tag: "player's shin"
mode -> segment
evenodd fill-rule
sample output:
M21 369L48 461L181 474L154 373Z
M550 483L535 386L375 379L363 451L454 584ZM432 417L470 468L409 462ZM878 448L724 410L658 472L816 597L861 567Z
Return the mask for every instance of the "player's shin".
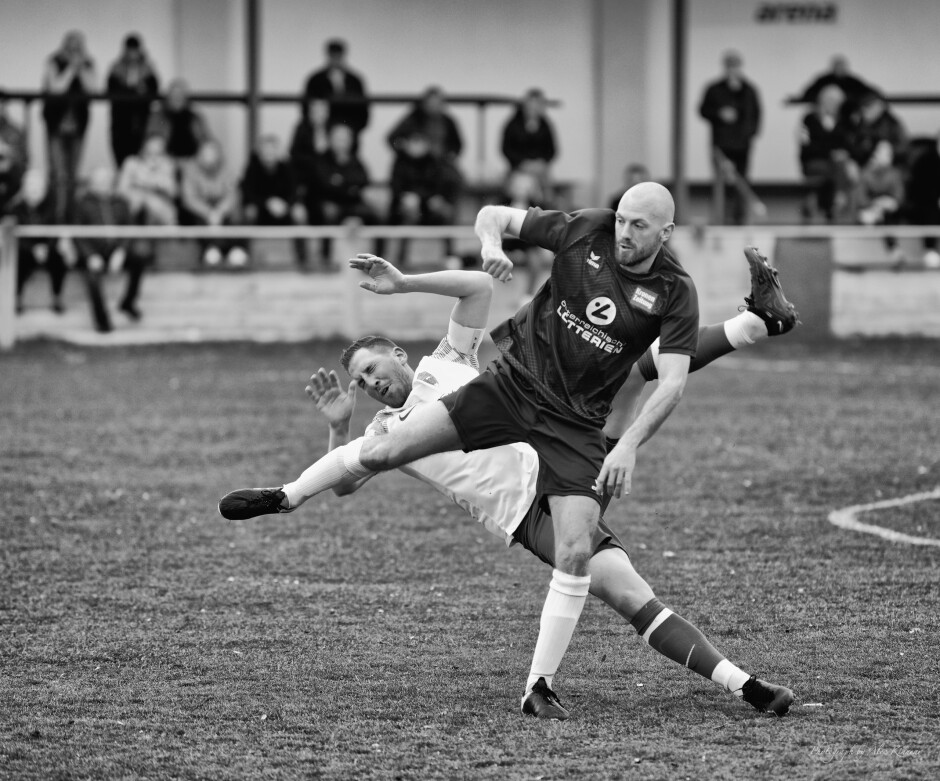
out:
M570 642L588 593L590 585L590 576L569 575L555 568L541 616L540 629L527 682L527 692L542 677L547 685L551 689L553 677L558 668Z
M331 451L309 467L294 481L283 486L283 490L289 502L289 507L293 509L320 492L331 488L349 479L359 479L372 473L360 463L359 458L364 439L360 438Z
M726 689L739 695L742 687L749 678L748 674L736 667L717 651L698 628L665 606L654 597L636 613L631 622L639 635L655 650L672 660L717 683Z

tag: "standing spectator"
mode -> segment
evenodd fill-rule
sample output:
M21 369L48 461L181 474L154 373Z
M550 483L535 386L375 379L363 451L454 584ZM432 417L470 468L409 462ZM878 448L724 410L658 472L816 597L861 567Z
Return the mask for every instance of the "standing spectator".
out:
M504 127L502 137L502 152L509 165L506 189L511 198L527 201L529 205L550 206L552 198L550 166L556 155L556 147L554 130L546 114L546 101L543 91L534 87L526 93L513 116Z
M849 194L853 187L852 163L849 151L851 147L850 131L840 111L845 97L839 86L831 84L822 89L812 110L804 115L799 130L799 157L802 173L813 190L812 198L804 206L804 216L809 221L815 221L819 216L830 223L840 217L840 213L851 211L854 220L854 210L849 209Z
M152 101L157 96L159 89L159 79L138 35L130 34L124 39L122 51L110 69L107 81L108 94L125 99L111 102L111 122L110 133L111 147L116 164L119 169L127 158L138 153L143 145Z
M757 89L743 76L741 56L737 52L729 51L723 56L724 76L707 86L699 107L700 114L711 126L713 174L717 185L731 196L723 198L727 206L724 214L719 216L728 224L743 224L747 221L749 202L741 193L742 187L733 187L729 190L725 185L739 177L749 190L748 180L751 146L760 129L761 107Z
M940 133L933 142L918 153L913 155L909 167L906 198L906 210L909 221L915 225L940 225ZM923 262L926 267L933 269L940 269L940 253L937 249L937 241L935 237L926 237L924 241L924 249Z
M126 282L124 292L119 308L133 320L141 318L137 303L141 281L148 259L138 256L132 243L125 240L98 237L94 238L80 238L75 241L96 329L101 332L111 331L113 327L106 303L103 282L108 271L125 270ZM77 223L81 225L131 225L134 221L129 205L114 189L114 175L110 169L98 166L90 174L87 191L77 202Z
M70 221L74 210L75 189L89 118L89 105L87 96L96 90L97 79L95 65L87 53L84 35L77 31L70 31L65 37L60 47L46 61L43 79L43 91L46 96L43 105L43 116L47 130L50 189L53 200L55 221L61 223Z
M24 172L21 166L17 161L17 156L12 145L7 142L4 138L0 137L0 217L9 214L21 189Z
M210 136L208 127L201 113L191 106L187 81L175 78L168 86L165 98L161 101L155 101L152 106L145 134L149 136L154 134L163 136L166 143L166 152L176 161L178 171L185 162L194 158L201 146Z
M874 87L857 76L851 73L848 60L844 55L838 54L832 58L829 71L820 74L804 89L800 97L800 101L812 104L816 104L823 90L833 85L839 88L844 96L844 101L840 109L843 119L849 121L853 118L863 96L869 93L877 91Z
M28 281L36 271L43 270L48 272L52 297L51 309L59 314L65 311L62 294L67 273L67 266L54 240L19 238L18 243L16 298L16 312L24 311L23 292ZM19 225L41 225L50 223L51 212L45 175L37 169L31 169L24 174L21 192L11 205L10 211Z
M391 223L399 225L444 225L453 223L455 213L458 185L447 162L432 152L431 143L421 130L415 126L408 135L399 139L398 150L391 172L391 201L389 217ZM403 238L399 251L399 265L405 265L408 241ZM451 239L445 242L445 255L452 256Z
M196 157L186 163L183 168L181 187L181 222L192 225L220 226L234 223L236 214L237 196L235 184L226 168L223 150L217 141L211 139L203 142ZM249 259L246 250L236 243L224 241L201 240L202 262L207 267L216 267L223 261L223 253L227 253L226 260L230 266L238 268L246 266Z
M289 151L290 162L298 189L298 196L306 209L308 222L312 225L321 225L324 221L321 190L322 186L317 178L319 174L318 159L329 150L329 104L324 99L314 98L303 103L301 118L294 130Z
M313 73L307 80L304 91L306 102L314 98L328 100L330 124L342 124L349 127L353 135L353 149L358 150L359 136L368 123L370 111L366 96L366 89L362 77L348 67L346 62L347 46L345 41L338 39L328 40L325 48L327 61L325 67Z
M616 193L612 195L608 203L608 207L612 210L616 211L619 205L620 198L625 191L642 182L650 181L652 177L648 168L645 164L638 162L631 162L625 168L623 174L623 185Z
M298 191L292 167L281 155L280 141L276 135L264 134L258 141L256 150L252 153L241 181L242 215L246 223L264 226L302 224L307 222L306 210L298 195ZM306 243L301 239L294 239L294 248L297 264L302 267L306 265Z
M28 168L28 149L26 136L22 127L11 120L8 115L6 95L4 91L0 89L0 143L6 151L12 169L22 174Z

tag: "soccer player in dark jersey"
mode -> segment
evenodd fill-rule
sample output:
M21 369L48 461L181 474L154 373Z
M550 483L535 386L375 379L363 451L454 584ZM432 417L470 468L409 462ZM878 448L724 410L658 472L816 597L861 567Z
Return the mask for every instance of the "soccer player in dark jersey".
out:
M305 472L305 490L311 495L348 481L400 466L432 454L461 449L470 451L525 441L540 455L539 493L546 497L554 528L554 568L523 700L523 711L540 717L557 718L551 683L572 636L590 587L588 567L604 494L617 498L629 492L637 448L657 430L681 399L698 336L698 302L693 282L664 245L674 229L674 203L669 191L657 183L645 182L628 189L616 210L594 209L571 213L487 205L477 214L476 231L482 242L483 269L499 281L509 280L513 265L501 247L504 233L547 248L555 254L551 276L528 304L491 333L501 354L484 373L435 403L416 405L389 435L355 440L327 454ZM602 429L613 399L635 363L658 337L658 385L616 445L608 453ZM248 489L239 493L249 507L244 517L291 510L291 497L281 490ZM360 375L360 385L370 385L380 399L408 396L401 379L372 377L368 365Z

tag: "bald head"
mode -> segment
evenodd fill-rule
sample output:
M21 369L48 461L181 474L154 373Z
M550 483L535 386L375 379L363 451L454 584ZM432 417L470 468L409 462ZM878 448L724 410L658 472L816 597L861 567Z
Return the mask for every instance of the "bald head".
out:
M674 227L675 207L673 197L667 188L655 182L646 181L636 184L625 192L618 205L615 222L615 240L617 261L622 268L641 273L649 270L662 245L670 236Z
M634 212L642 212L663 225L673 222L675 217L675 206L673 197L667 188L656 182L646 181L634 185L625 192L620 202L619 210L626 210Z

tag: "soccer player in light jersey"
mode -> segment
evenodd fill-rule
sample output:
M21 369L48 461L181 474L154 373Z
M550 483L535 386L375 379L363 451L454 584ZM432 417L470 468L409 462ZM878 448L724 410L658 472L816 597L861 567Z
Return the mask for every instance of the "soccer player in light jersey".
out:
M361 286L378 293L430 292L458 297L447 333L436 350L412 369L403 350L385 337L369 336L355 342L345 351L341 361L354 380L346 390L333 372L320 369L306 390L330 423L330 450L347 444L357 385L386 406L367 428L366 437L382 436L402 425L419 405L431 402L478 376L477 350L488 313L492 284L487 276L476 272L452 271L406 276L382 259L364 254L351 264L368 272L373 280ZM399 468L446 495L509 544L519 543L554 567L554 528L545 508L538 455L526 444L512 444L469 453L449 452L420 459ZM790 690L747 675L719 654L696 628L664 606L632 566L622 543L601 520L593 536L589 570L592 592L627 619L653 648L724 686L760 710L783 715L794 698ZM765 336L782 332L778 313L789 319L784 331L795 325L795 313L783 296L775 273L754 249L746 251L752 273L752 294L747 311L725 323L702 329L699 356L692 369ZM249 489L231 493L219 503L223 515L232 518L254 517L259 504L280 505L286 498L292 510L312 495L307 473L281 489ZM567 719L568 713L551 689L553 670L542 672L544 661L536 652L532 670L538 676L523 698L522 712L544 718ZM656 350L650 350L641 362L644 378L625 386L618 396L617 411L607 420L608 448L629 423L643 384L655 376ZM348 480L332 488L338 494L352 493L369 479L370 475Z

